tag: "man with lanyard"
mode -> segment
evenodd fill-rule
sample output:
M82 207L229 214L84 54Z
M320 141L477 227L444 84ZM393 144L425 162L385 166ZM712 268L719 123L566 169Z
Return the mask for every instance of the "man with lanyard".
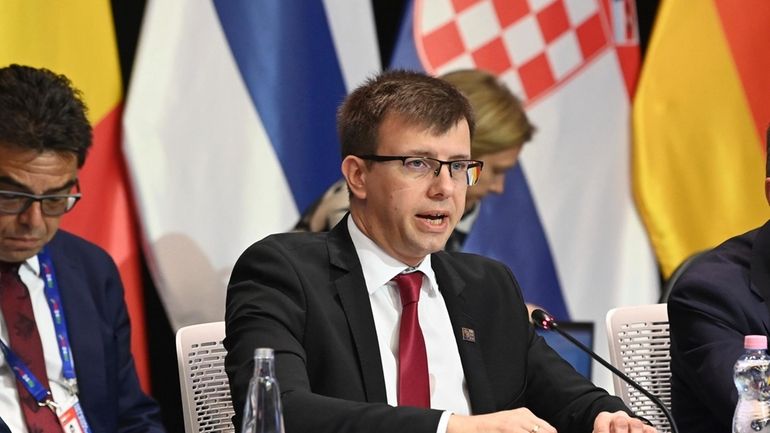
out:
M114 263L106 253L91 243L58 229L61 216L73 208L81 196L77 177L91 142L92 134L83 103L67 78L44 69L12 65L0 69L0 350L0 415L12 432L163 432L157 405L141 391L130 351L130 327L119 276Z

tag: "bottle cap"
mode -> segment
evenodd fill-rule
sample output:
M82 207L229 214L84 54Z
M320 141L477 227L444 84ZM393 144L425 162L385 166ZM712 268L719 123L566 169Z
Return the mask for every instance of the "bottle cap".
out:
M274 350L271 348L256 348L254 354L254 358L267 358L271 359L274 358Z
M762 350L767 349L767 337L764 335L746 335L744 338L744 348L751 350Z

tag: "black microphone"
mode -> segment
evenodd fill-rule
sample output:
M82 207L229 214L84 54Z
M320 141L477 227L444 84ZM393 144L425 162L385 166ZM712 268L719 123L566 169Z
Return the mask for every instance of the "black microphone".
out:
M572 343L623 380L636 389L653 402L663 413L670 424L672 433L678 433L678 430L670 412L660 399L649 392L635 381L616 368L578 340L569 334L561 330L553 317L542 309L535 309L531 314L531 318L536 327L546 330L554 330Z

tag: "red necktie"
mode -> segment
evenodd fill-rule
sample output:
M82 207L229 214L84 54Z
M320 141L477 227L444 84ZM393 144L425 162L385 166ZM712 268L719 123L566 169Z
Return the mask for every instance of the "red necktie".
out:
M430 408L430 391L426 349L423 335L418 321L418 304L422 282L423 272L401 273L392 279L398 284L402 305L402 311L399 338L398 398L398 406L412 406Z
M8 344L13 352L23 361L41 383L50 390L49 384L46 372L42 345L36 324L28 291L26 287L20 280L18 274L18 264L0 262L0 306L2 310L9 336ZM57 417L49 407L40 407L20 381L16 380L17 388L25 420L30 433L61 433L62 429Z

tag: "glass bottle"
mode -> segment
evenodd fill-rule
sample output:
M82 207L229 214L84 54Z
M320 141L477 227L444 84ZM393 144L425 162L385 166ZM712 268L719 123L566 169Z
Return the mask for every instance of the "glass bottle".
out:
M275 373L274 352L272 348L256 348L254 355L254 373L250 383L243 414L242 433L284 433L281 400L279 388Z

